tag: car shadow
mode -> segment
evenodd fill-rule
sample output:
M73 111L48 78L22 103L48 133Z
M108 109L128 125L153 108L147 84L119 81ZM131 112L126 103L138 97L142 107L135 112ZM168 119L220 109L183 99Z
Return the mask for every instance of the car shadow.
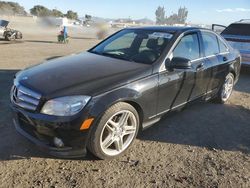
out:
M250 153L250 109L241 106L229 104L222 105L220 104L199 102L203 104L194 104L180 112L174 112L167 115L157 124L141 133L138 138L141 140L147 140L168 143L179 144L193 146L204 147L210 149L218 149L230 151L238 151ZM239 92L246 93L250 93L250 76L245 69L241 73L240 78L234 89Z
M90 37L70 37L70 39L74 39L87 40L96 40L96 38Z
M4 39L0 39L0 45L4 45L13 44L20 44L25 42L22 40L17 40L7 41Z
M195 104L181 112L176 113L172 113L165 117L157 124L141 133L137 138L141 140L147 140L173 144L177 144L201 147L205 147L209 149L218 149L230 151L240 151L249 153L250 149L250 128L249 124L250 120L250 110L240 106L228 104L224 105L209 103L203 103L201 104ZM9 104L9 92L13 83L13 78L18 70L0 70L0 129L0 160L11 160L28 159L33 157L42 158L55 158L44 153L39 150L31 143L16 132L12 122L12 116ZM98 159L89 153L88 155L80 160L96 160ZM243 77L239 81L243 88L247 78Z
M141 133L139 136L139 140L147 140L168 143L185 145L203 147L210 149L215 149L231 151L239 151L249 153L250 151L250 123L250 110L240 106L225 104L225 105L209 103L203 103L201 104L195 104L181 112L172 113L167 116L157 124Z
M51 41L37 40L25 40L25 42L36 43L41 43L54 44L58 44L58 42L56 41Z
M0 39L0 45L7 44L15 44L27 42L30 43L38 43L53 44L58 44L58 42L56 41L52 41L38 40L19 40L7 41L3 39Z

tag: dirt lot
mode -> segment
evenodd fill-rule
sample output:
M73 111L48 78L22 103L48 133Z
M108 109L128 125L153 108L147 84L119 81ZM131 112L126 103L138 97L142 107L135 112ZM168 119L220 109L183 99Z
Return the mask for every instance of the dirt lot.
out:
M24 27L24 40L16 43L11 43L0 41L0 121L0 187L102 187L238 187L250 187L250 73L242 74L233 94L228 104L220 105L209 102L196 104L178 113L171 114L153 127L141 133L135 143L125 155L114 160L106 161L98 160L89 154L85 159L67 160L57 159L46 155L38 150L15 131L11 119L11 112L9 108L9 91L12 84L12 78L16 71L41 62L48 58L65 55L82 51L92 46L97 42L90 29L70 30L72 38L68 45L62 45L55 43L57 29L45 30L39 30L35 33Z

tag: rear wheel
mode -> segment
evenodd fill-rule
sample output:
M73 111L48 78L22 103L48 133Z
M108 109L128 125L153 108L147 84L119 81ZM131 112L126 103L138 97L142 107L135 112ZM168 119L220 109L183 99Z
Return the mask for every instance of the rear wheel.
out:
M220 90L216 99L217 102L221 103L225 103L230 97L232 93L234 85L234 75L231 73L229 73L226 77L225 81L221 89Z
M126 103L121 102L111 106L104 114L95 128L91 131L91 135L89 140L88 149L96 156L101 159L106 159L116 157L124 153L129 147L133 142L138 133L139 127L139 117L137 111L130 105Z

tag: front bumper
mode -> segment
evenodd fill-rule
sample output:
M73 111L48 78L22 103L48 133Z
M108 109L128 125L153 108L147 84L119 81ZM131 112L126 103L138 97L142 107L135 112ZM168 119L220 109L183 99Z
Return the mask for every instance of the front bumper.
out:
M71 120L70 118L69 120L63 119L61 122L60 119L52 120L48 115L48 120L46 119L46 115L40 116L42 115L38 114L27 112L12 105L13 115L13 120L16 130L30 141L35 144L38 148L53 156L61 158L73 158L84 157L87 152L86 148L88 137L89 130L81 131L79 129L83 118L81 117ZM53 141L55 137L59 138L63 141L64 145L63 147L56 147Z

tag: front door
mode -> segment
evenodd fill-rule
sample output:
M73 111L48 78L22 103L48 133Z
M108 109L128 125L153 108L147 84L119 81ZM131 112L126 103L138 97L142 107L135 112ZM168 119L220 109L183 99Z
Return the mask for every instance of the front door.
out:
M204 60L201 56L200 43L199 37L197 32L193 32L185 35L181 38L179 42L174 49L169 58L171 63L171 58L178 57L185 58L190 60L192 65L191 68L185 69L176 68L167 70L159 73L159 94L158 101L159 99L158 108L158 114L160 114L177 107L185 104L192 99L195 92L198 96L206 87L206 84L202 86L203 88L197 89L196 83L197 75L197 71L201 71L202 67L204 64Z

